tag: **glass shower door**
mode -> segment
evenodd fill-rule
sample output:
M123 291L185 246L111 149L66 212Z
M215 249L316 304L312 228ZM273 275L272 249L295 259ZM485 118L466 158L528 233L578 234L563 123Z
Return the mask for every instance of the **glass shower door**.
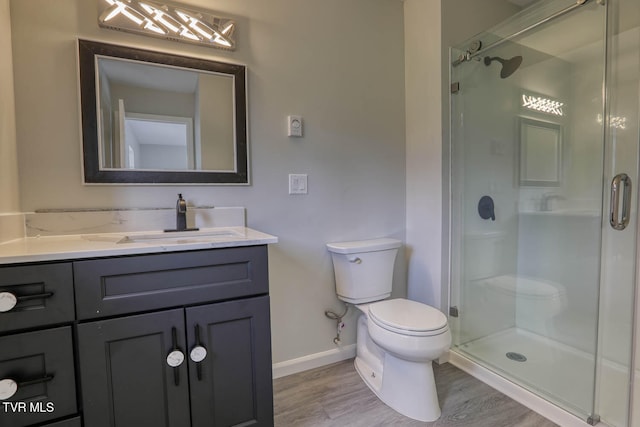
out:
M593 1L550 19L545 19L575 2L545 1L453 51L452 76L451 146L452 234L451 305L457 309L457 316L451 318L455 350L587 421L609 408L595 386L614 381L610 389L624 405L629 361L616 349L606 361L622 366L622 383L602 371L607 355L604 328L617 329L620 325L599 325L600 314L614 313L612 305L604 305L612 294L601 290L613 276L633 286L634 245L623 263L611 246L621 240L634 240L635 209L631 213L629 182L636 182L637 147L623 154L628 180L619 176L615 198L610 199L611 178L622 171L605 105L606 43L606 7ZM611 206L618 206L614 220L632 219L628 230L613 230L609 225ZM622 323L630 325L630 309L625 308ZM620 330L621 342L627 342L630 331ZM633 292L623 293L630 304Z

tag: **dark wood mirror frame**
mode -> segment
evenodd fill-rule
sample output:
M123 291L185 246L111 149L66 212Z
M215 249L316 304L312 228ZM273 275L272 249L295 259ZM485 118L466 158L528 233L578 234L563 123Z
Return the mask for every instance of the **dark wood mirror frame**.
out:
M147 50L84 40L78 40L82 128L84 179L87 184L249 184L248 169L247 119L246 90L246 67L242 65L232 64ZM121 58L149 63L224 74L234 76L235 112L235 135L236 171L177 171L110 169L101 169L99 154L99 144L96 84L96 55L107 57Z

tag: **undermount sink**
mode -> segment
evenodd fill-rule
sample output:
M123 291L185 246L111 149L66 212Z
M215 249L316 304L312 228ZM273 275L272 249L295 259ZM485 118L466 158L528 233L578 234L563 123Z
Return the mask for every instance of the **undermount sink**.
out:
M133 243L166 244L182 244L201 243L238 238L243 238L244 234L236 230L228 228L222 229L207 229L192 231L176 231L169 232L159 231L146 233L116 234L107 234L83 235L82 238L92 241L102 241L120 244Z

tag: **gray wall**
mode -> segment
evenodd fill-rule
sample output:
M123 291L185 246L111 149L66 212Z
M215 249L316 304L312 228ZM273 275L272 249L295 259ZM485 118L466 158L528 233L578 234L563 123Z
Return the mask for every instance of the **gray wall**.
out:
M11 38L11 25L9 17L9 0L0 0L0 55L3 59L0 63L0 106L0 213L19 212L19 190L17 164L14 98Z
M274 363L334 348L335 323L323 316L324 309L342 310L335 295L332 262L324 246L326 242L388 236L404 239L405 222L405 180L403 4L395 0L252 1L248 0L217 0L215 12L238 19L238 50L226 52L102 29L97 26L96 2L83 0L17 0L11 2L22 211L46 208L116 207L171 207L180 191L193 205L246 206L248 226L279 236L279 243L270 247L270 272L272 303L273 357ZM248 67L249 117L252 185L244 187L162 186L115 187L82 185L75 39L79 37L151 48L180 54L245 63ZM288 196L288 173L308 173L308 196ZM284 118L290 113L304 116L304 138L287 138ZM394 282L396 294L405 295L406 269L400 256ZM349 316L343 342L354 343L355 317ZM191 6L206 8L213 4L204 0L190 0Z
M439 307L445 312L448 301L448 261L449 171L448 167L449 131L449 48L498 23L521 9L503 0L449 0L437 2L421 0L405 0L405 44L407 155L407 227L408 293L411 298Z
M233 170L235 166L234 153L234 131L233 122L234 112L232 107L233 103L233 83L232 78L203 74L198 77L198 88L196 94L197 114L201 114L201 118L196 120L196 146L200 146L199 156L202 163L201 169L208 170ZM210 94L216 94L215 98Z

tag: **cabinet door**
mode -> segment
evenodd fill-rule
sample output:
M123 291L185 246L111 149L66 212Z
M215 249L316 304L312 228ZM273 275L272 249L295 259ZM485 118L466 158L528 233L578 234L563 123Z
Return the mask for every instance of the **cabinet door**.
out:
M0 402L0 426L5 427L26 426L71 415L77 412L71 326L59 328L11 335L0 338L0 380L11 380L17 384L17 391L13 396Z
M191 388L191 406L193 427L214 426L223 427L240 425L273 426L273 403L269 303L269 296L258 297L202 306L187 309L187 333L190 353L198 342L208 351L200 366L189 359L189 372ZM199 337L195 335L198 328Z
M78 325L78 339L84 418L84 425L93 427L114 426L128 427L155 426L169 427L190 425L187 368L186 361L176 368L167 365L167 357L174 348L174 329L177 348L185 353L184 313L182 308L160 312L86 323Z

